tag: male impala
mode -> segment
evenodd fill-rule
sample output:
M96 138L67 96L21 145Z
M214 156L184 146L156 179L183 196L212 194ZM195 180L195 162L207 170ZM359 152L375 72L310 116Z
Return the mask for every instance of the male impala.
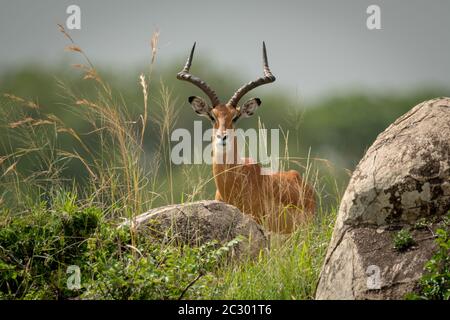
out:
M178 79L187 81L197 86L211 99L211 106L200 97L192 96L188 99L195 112L201 116L207 117L212 122L213 128L212 142L213 148L213 171L216 188L216 200L224 201L235 206L245 213L249 214L272 231L286 233L292 232L297 224L303 221L315 212L315 194L312 188L303 181L298 172L293 170L266 175L261 175L261 166L249 159L239 159L235 131L235 125L238 119L250 117L261 104L261 100L257 98L252 98L239 107L238 104L241 98L247 93L258 86L276 81L268 66L265 43L263 41L263 64L264 76L239 88L226 104L221 103L215 92L205 82L189 73L195 48L195 43L182 71L177 74Z

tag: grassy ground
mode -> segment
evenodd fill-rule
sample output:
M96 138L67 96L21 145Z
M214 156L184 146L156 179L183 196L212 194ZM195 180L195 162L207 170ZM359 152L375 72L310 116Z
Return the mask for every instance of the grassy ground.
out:
M274 239L271 244L271 249L267 254L260 256L258 260L245 263L228 266L217 271L216 285L208 297L222 299L313 299L315 289L322 264L331 235L336 211L332 210L327 212L319 212L314 222L310 225L302 228L286 239Z

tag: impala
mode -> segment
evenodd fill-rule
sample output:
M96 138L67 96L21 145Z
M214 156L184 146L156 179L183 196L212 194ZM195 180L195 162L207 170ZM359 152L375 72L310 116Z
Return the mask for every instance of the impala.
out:
M256 87L273 82L275 78L269 69L265 44L263 41L263 68L264 76L248 83L238 89L226 104L221 103L215 91L204 81L189 72L191 66L195 48L194 44L183 70L177 74L177 78L191 83L198 87L209 97L211 104L196 96L191 96L188 100L195 112L199 115L207 118L212 122L213 128L212 142L213 172L216 188L215 199L234 205L243 212L252 216L258 222L266 226L272 232L291 233L298 224L305 221L312 216L315 210L315 193L312 187L305 183L298 172L293 170L265 175L261 175L261 165L250 159L243 159L239 157L235 133L235 125L240 118L246 118L251 116L261 104L261 100L257 98L252 98L240 106L238 104L242 97Z

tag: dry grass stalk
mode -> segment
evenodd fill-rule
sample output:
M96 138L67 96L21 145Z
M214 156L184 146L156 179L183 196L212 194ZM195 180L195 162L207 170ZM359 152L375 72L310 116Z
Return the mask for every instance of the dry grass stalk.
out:
M78 52L82 53L83 51L78 46L74 45L70 45L66 47L65 50L68 51Z
M16 128L23 125L34 121L34 119L30 117L28 117L21 120L11 123L10 122L8 126L11 128Z
M25 99L12 94L4 93L3 96L8 99L12 101L20 103L25 106L32 109L39 109L39 105L36 103L32 101L28 100Z

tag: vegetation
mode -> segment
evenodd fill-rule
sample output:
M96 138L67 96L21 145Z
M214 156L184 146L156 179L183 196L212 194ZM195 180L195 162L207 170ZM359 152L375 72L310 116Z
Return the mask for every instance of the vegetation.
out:
M450 258L449 254L450 250L450 213L443 218L442 225L435 231L436 237L435 241L437 249L435 254L433 256L425 265L425 272L419 282L419 286L418 293L411 293L406 296L407 299L420 300L450 300Z
M282 167L300 170L319 193L319 211L314 221L285 238L273 238L269 252L262 252L256 260L230 262L223 258L234 241L219 247L214 242L198 247L159 243L143 237L130 227L117 228L123 221L156 206L214 198L214 184L210 166L204 165L174 166L170 160L170 134L176 126L191 130L195 115L182 101L196 90L175 81L174 76L183 63L154 71L158 34L153 35L151 65L147 72L129 78L125 75L104 74L97 69L61 26L61 30L69 42L68 50L79 55L83 62L73 65L82 75L81 80L61 69L47 71L30 67L3 76L0 84L0 299L175 299L185 298L298 299L311 299L332 230L341 192L348 179L347 171L337 169L334 165L352 168L379 132L397 117L421 101L442 94L442 90L431 90L402 95L373 94L355 93L330 97L308 106L293 100L285 92L258 93L265 104L258 112L265 128L281 128L285 134L285 147ZM225 84L221 73L210 66L196 63L197 72L223 92L231 92L242 83L241 79L227 79ZM81 287L76 290L69 289L67 268L74 265L80 267ZM256 117L242 122L243 128L257 127L261 120ZM172 91L174 87L181 100L177 100Z
M182 298L197 299L201 298L280 299L311 299L331 232L334 215L319 217L314 227L299 230L285 242L274 247L270 254L261 253L259 259L235 263L226 262L226 254L235 241L218 248L214 242L198 247L193 247L158 243L152 239L138 235L133 244L129 227L118 228L117 221L107 218L99 208L83 206L72 193L58 192L52 195L53 202L51 206L44 201L33 207L25 214L14 214L7 210L1 211L0 248L0 299L177 299ZM80 267L81 287L77 291L68 287L68 267L74 265ZM261 282L261 276L268 281Z
M415 242L409 230L407 229L402 229L395 235L394 240L394 248L399 251L401 252L405 251L415 244Z
M433 256L431 260L426 263L425 267L426 273L422 278L420 282L421 292L421 298L431 300L437 299L444 300L450 300L450 258L449 254L450 246L450 237L448 231L443 229L438 229L436 232L437 235L436 242L438 249L437 253Z
M131 238L132 232L126 227L119 228L103 216L102 210L94 207L81 207L77 204L76 197L69 193L58 193L53 195L54 203L50 206L45 202L31 208L28 214L13 214L4 210L1 215L2 219L0 233L0 299L66 299L70 298L121 299L161 299L200 298L211 272L219 265L228 247L219 248L213 243L198 247L162 245L148 238L138 236L133 243ZM80 267L80 290L75 290L68 286L67 268L74 265Z

